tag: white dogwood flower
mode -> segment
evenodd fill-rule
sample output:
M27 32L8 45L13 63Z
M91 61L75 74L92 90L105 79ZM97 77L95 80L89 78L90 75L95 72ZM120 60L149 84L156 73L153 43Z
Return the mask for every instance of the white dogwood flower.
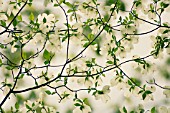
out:
M102 99L100 100L105 103L109 101L111 99L109 95L107 94L96 94L95 97L96 100Z
M92 87L93 86L93 82L89 77L86 81L85 78L78 78L77 81L78 84L83 85L88 88Z
M58 29L57 31L56 29L54 34L50 34L49 37L49 41L47 45L47 48L52 52L56 52L60 51L61 47L61 41L59 36Z
M123 33L121 34L134 34L136 31L136 27L134 26L129 26L127 27L123 26L120 28L122 28L121 32Z
M95 99L97 100L101 99L103 103L104 102L105 103L110 100L110 96L107 94L110 93L110 86L109 85L105 85L102 90L100 94L100 91L95 94Z
M170 90L166 90L166 89L163 91L163 94L167 97L165 98L170 98ZM170 86L165 86L165 88L169 88L170 88Z
M101 77L97 79L95 79L95 84L97 81L98 84L96 85L101 86L103 82L101 78Z
M50 14L48 15L45 13L38 15L38 23L50 23L55 21L55 17L54 14Z
M84 24L80 23L76 23L73 25L73 29L77 29L77 33L82 33L83 32L83 28L82 25Z
M0 13L0 20L8 20L7 16L3 13Z
M56 113L56 109L54 107L47 107L47 106L44 106L45 109L41 109L41 113L47 113L47 109L50 113ZM46 109L46 110L45 110Z
M3 0L0 0L0 7L3 3Z
M15 47L16 43L15 41L14 43L11 47L11 52L13 53L17 51L17 48Z
M120 57L121 58L125 58L127 55L127 50L126 52L125 48L119 48L116 53L116 55Z
M33 67L31 66L36 65L34 63L34 59L31 59L27 60L27 62L24 62L23 67L28 68L26 69Z
M25 107L26 105L30 107L34 110L36 110L39 105L39 102L37 101L33 102L29 100L26 100L24 103ZM34 103L34 104L33 105L33 103Z
M170 109L168 109L168 108L164 106L160 106L158 110L159 112L160 113L170 113Z
M38 15L38 23L41 25L39 27L41 31L45 33L50 31L50 29L51 31L54 25L55 19L55 18L54 14L50 14L48 15L45 13Z
M33 44L35 44L35 45L39 42L44 42L45 39L41 33L37 33L33 38L32 42L33 40Z
M10 2L12 2L10 1L12 0L8 1L8 3L9 4L11 5L8 5L7 13L8 16L12 15L10 14L16 15L21 8L22 5L18 5L12 4L9 3ZM21 4L22 4L22 3L21 2Z
M166 53L170 55L170 45L167 49L166 47Z
M88 79L87 81L86 79L84 83L85 87L90 88L88 87L92 87L93 83L92 80Z
M112 78L110 81L110 83L112 87L117 86L117 85L122 83L123 82L124 82L121 77L117 77L120 75L116 75L116 77ZM120 86L121 86L121 85L120 84Z
M6 96L10 90L11 89L7 86L5 86L3 90L3 95L5 95Z
M148 90L152 92L155 92L156 91L156 87L154 86L149 86L151 87L146 87L146 90Z
M90 113L92 111L90 107L88 105L84 104L83 105L82 111L79 107L76 107L73 111L73 113Z
M106 95L106 93L110 93L110 86L109 85L105 85L102 90L104 94L105 93Z
M156 13L154 12L148 12L148 18L151 19L155 19L156 17Z

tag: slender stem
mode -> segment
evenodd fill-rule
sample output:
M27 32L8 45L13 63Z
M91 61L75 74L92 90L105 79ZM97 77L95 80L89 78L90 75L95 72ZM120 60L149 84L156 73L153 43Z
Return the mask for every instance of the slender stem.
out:
M8 31L8 29L17 17L19 14L27 4L28 0L26 0L26 2L24 4L14 17L8 25L4 31L0 32L0 36L1 35L6 32Z

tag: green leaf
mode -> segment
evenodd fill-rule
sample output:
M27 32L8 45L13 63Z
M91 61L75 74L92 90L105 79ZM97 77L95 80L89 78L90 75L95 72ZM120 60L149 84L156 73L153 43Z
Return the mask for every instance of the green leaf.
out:
M18 23L19 22L15 19L14 18L13 24L14 28Z
M60 5L58 4L54 4L54 7L58 7Z
M51 92L48 90L44 91L49 95L51 95Z
M139 94L143 92L143 90L141 90L137 93Z
M66 12L69 13L74 12L74 10L70 9Z
M43 19L43 23L47 23L45 22L47 21L45 17Z
M97 59L93 58L92 59L92 63L95 63L95 60Z
M43 54L43 58L47 60L50 60L51 56L50 52L49 51L45 49L44 53Z
M121 43L120 41L117 41L116 44L117 47L120 47Z
M79 99L77 99L78 102L83 103L83 101Z
M31 107L26 104L26 108L30 110L33 109Z
M127 113L127 110L124 106L123 109L124 113Z
M31 8L32 3L27 3Z
M163 30L163 34L165 34L169 32L170 32L169 28L168 30L167 28L164 32Z
M65 0L60 0L59 3L60 4L65 3Z
M88 34L88 39L93 40L95 36L94 34Z
M6 27L6 22L1 20L1 25L4 27Z
M152 92L148 90L146 90L142 95L143 101L145 99L147 95L151 94Z
M100 90L96 91L99 93L97 94L104 94L103 91L99 91Z
M35 103L32 103L32 107L36 106L35 105Z
M0 66L2 66L2 60L0 58Z
M151 113L156 113L156 108L154 106L151 110Z
M47 6L50 2L50 0L44 0L44 6L47 7Z
M7 66L6 68L7 70L11 70L15 68L11 66Z
M68 84L67 83L68 78L66 76L64 79L64 85Z
M88 67L92 67L92 63L90 61L86 61L86 66Z
M86 42L83 46L83 47L87 47L89 44L89 42Z
M108 61L105 63L112 64L114 63L112 61Z
M6 86L11 87L12 87L12 84L6 84Z
M133 16L134 17L130 12L129 17L130 18L128 19L133 20Z
M17 2L13 2L11 0L9 4L15 4Z
M43 64L48 65L50 63L49 60L47 60L43 62L45 63Z
M0 44L0 48L4 49L6 47L2 44Z
M72 8L73 6L71 3L67 2L64 3L69 7Z
M35 80L35 85L38 86L38 82L36 81Z
M69 96L71 94L64 94L63 99Z
M18 45L13 46L16 48L20 48L20 46Z
M15 108L18 109L19 109L19 103L17 101L15 104Z
M133 85L131 81L129 79L128 81L128 85Z
M148 94L152 94L152 92L148 90L146 90L145 93Z
M93 3L96 4L97 0L92 0Z
M88 98L84 98L83 101L86 105L90 105Z
M161 7L166 8L170 5L163 2L162 2L160 3Z
M143 100L146 98L147 94L145 93L143 93L142 96Z
M132 82L136 82L134 83L138 86L142 85L141 84L141 83L140 79L136 78L130 78L134 81Z
M135 113L135 111L131 111L130 113Z
M22 79L24 76L24 74L20 74L18 78L18 79Z
M31 11L30 17L29 15L29 20L34 21L34 15Z
M17 19L20 21L22 21L22 15L19 15L18 17L17 15Z
M81 104L77 103L73 104L76 106L81 106Z
M167 23L163 23L164 26L168 27L168 24Z

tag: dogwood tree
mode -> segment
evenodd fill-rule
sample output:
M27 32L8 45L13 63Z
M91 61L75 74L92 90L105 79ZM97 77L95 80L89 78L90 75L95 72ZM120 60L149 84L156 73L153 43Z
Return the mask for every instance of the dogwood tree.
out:
M168 83L170 79L169 69L170 60L168 59L170 52L170 27L169 14L170 10L169 6L170 0L130 0L128 4L120 0L87 0L83 1L79 0L72 1L66 0L0 0L0 73L1 81L0 90L0 111L3 113L54 113L59 113L58 105L61 104L63 109L66 109L64 102L71 102L71 107L68 113L85 113L96 112L93 108L93 104L89 98L93 98L96 101L102 101L103 103L113 102L112 112L119 113L170 113L169 103L170 93L170 84ZM111 101L115 98L124 98L120 104ZM49 96L57 104L49 104ZM122 102L129 100L129 104ZM167 61L166 65L161 63ZM151 102L153 105L146 105Z

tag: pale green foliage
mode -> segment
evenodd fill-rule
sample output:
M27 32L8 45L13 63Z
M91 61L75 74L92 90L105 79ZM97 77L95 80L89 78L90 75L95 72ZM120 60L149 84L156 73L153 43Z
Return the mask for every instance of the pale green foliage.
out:
M164 18L169 16L170 8L170 0L140 0L128 1L129 5L120 0L87 0L83 1L79 0L75 1L61 0L46 0L42 1L30 0L0 0L0 65L1 71L0 76L1 80L0 91L1 98L0 109L1 112L30 113L51 113L66 112L65 102L69 102L70 108L67 112L80 113L86 113L95 112L93 101L101 101L105 104L108 103L112 104L111 110L116 113L143 113L147 112L156 113L170 113L169 103L163 103L163 100L170 98L170 91L168 75L170 73L167 69L165 77L161 76L158 61L157 59L161 59L162 63L170 54L170 21ZM13 99L10 107L4 107L7 101L12 101L9 99ZM54 106L48 99L51 97L56 104ZM153 106L147 106L147 102L153 103ZM112 100L118 100L123 98L123 101L117 102ZM95 100L91 101L91 96ZM167 62L167 67L170 65ZM63 111L60 108L62 105ZM130 8L127 7L131 4Z

